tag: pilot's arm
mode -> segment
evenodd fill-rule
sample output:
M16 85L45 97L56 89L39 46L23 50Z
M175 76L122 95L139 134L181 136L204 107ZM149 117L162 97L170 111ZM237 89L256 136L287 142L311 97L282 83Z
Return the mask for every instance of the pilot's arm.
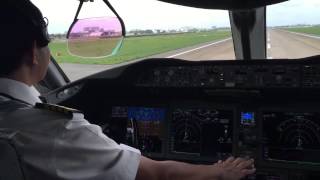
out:
M248 175L253 174L255 170L252 159L247 160L240 158L236 158L231 157L224 161L220 161L213 165L193 165L185 163L178 162L172 161L155 161L142 156L137 175L136 180L238 180Z

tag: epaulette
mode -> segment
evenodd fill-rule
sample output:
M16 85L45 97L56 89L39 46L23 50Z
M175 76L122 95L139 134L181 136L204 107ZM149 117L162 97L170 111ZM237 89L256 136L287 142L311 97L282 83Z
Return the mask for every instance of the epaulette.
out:
M44 103L36 103L35 108L40 109L42 109L51 111L59 113L61 113L68 116L73 117L77 114L82 114L82 112L78 110L62 106L52 104Z

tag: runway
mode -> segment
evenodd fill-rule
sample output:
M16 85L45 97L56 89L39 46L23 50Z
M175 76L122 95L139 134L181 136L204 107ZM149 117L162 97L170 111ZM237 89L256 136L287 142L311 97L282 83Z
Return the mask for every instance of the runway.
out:
M273 29L269 29L267 35L267 54L269 59L287 59L301 58L309 56L320 55L320 37L317 37L308 35L293 33L285 31ZM233 42L231 38L220 41L210 42L201 44L164 53L155 55L147 58L173 58L189 60L195 61L206 60L235 60ZM66 73L67 75L72 81L86 76L98 72L115 67L123 65L93 65L71 64L60 64L62 68ZM142 59L138 59L128 63L139 61Z
M269 39L268 56L274 58L272 59L284 58L293 59L297 58L301 58L309 56L320 55L320 38L312 37L308 35L293 33L285 31L277 30L270 30L268 33Z

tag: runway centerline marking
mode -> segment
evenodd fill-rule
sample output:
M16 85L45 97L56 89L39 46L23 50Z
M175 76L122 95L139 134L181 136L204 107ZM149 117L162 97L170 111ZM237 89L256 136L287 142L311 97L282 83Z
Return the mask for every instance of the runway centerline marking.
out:
M271 45L268 41L267 48L270 49L271 49Z
M231 39L232 38L229 38L219 41L208 44L200 47L189 50L179 53L166 57L167 58L171 58L185 54L195 51L199 50L200 49L201 49L214 45L224 42L225 42Z

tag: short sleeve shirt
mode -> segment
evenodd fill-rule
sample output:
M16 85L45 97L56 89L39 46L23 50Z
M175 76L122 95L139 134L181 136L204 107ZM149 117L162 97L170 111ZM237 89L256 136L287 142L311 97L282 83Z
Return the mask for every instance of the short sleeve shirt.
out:
M115 142L104 134L99 126L91 124L83 118L83 115L79 113L69 118L63 114L47 110L34 108L32 104L26 104L0 95L0 135L5 136L12 141L18 152L21 157L23 167L23 171L27 179L38 180L38 179L55 180L61 179L70 180L131 180L135 179L140 161L140 151L125 145L120 145Z

